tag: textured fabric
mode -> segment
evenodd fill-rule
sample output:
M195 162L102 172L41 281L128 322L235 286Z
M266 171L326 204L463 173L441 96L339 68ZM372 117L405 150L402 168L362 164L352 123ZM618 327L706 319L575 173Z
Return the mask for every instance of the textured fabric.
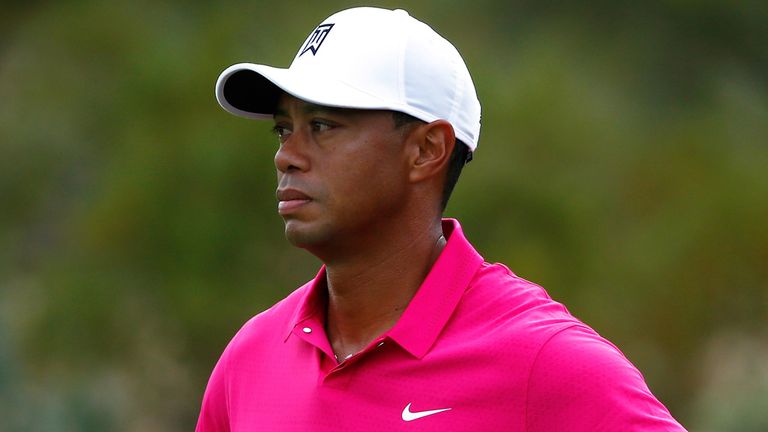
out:
M548 431L684 431L648 389L642 376L618 349L569 314L565 307L551 299L542 288L518 277L503 265L486 263L465 238L457 221L444 220L447 245L397 324L362 351L339 365L334 357L324 330L326 296L324 268L308 283L271 308L251 319L235 336L216 365L205 393L196 431Z

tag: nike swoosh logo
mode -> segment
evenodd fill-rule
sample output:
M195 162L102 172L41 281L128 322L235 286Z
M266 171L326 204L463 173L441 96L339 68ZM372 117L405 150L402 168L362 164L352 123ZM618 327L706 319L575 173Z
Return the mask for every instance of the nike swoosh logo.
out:
M439 413L451 410L451 408L438 409L432 410L414 412L410 411L411 405L409 402L402 412L402 420L408 422Z

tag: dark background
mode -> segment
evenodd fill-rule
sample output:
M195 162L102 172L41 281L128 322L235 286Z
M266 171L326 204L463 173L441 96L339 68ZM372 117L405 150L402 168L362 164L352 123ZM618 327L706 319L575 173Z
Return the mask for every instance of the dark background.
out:
M193 428L207 377L222 349L241 324L314 275L319 262L285 242L276 209L273 157L277 145L268 124L236 118L218 107L212 90L221 69L244 60L287 67L304 38L322 19L352 2L250 1L206 2L3 1L0 28L0 431L185 431ZM617 344L643 372L652 390L688 429L706 431L768 431L768 70L768 1L615 1L554 2L481 0L471 1L372 2L407 9L454 43L466 59L483 105L483 127L476 157L463 173L446 214L460 219L469 238L489 261L504 261L519 275L542 285L577 316Z

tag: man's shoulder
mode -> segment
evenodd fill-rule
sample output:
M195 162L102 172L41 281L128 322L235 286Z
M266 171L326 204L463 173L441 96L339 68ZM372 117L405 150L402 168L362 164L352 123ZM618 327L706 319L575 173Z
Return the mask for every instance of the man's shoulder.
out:
M513 332L519 331L530 337L536 336L545 339L565 328L576 325L584 325L574 317L564 305L552 299L544 288L517 275L503 264L484 262L468 287L464 302L472 309L476 310L487 316L496 317L501 327Z
M543 287L517 276L504 265L483 263L467 292L470 303L466 309L492 322L495 334L493 348L513 354L505 356L515 361L518 367L524 364L527 387L527 424L531 430L563 430L566 424L573 430L594 430L593 426L602 421L611 430L632 430L642 424L649 430L683 430L653 395L645 383L642 375L617 347L589 326L575 317L561 304L552 299ZM580 429L572 425L587 425Z
M515 362L517 370L524 370L532 365L540 349L556 334L570 327L585 325L567 311L565 306L551 298L544 288L516 275L502 264L483 263L480 267L467 287L458 306L448 324L441 343L435 349L451 351L455 350L492 353L491 361L492 367L509 368L509 363L496 357L498 353L505 353L501 357Z

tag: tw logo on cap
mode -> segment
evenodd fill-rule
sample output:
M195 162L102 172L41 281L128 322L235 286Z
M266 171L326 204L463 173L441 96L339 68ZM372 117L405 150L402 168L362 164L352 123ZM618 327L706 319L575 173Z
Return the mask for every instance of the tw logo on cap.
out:
M299 58L308 51L311 51L313 55L315 55L328 34L332 28L333 28L334 24L323 24L318 26L310 36L306 43L299 54Z

